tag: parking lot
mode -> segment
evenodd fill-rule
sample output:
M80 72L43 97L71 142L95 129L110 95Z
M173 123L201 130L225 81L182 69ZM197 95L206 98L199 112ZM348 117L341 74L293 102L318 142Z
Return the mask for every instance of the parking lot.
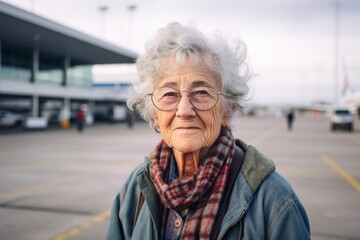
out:
M126 124L98 125L87 127L81 135L75 129L25 132L17 131L0 134L0 235L2 240L25 239L43 240L54 239L103 239L107 228L109 209L116 193L133 168L144 160L144 156L152 150L160 139L160 135L150 128L147 123L139 122L132 129L128 129ZM351 240L360 238L360 122L356 120L353 133L341 131L331 132L327 118L320 116L314 119L311 115L296 116L293 131L288 131L285 119L272 117L256 118L237 117L233 119L233 132L235 136L255 146L276 162L277 169L293 186L307 210L311 222L312 238L316 240L335 239Z

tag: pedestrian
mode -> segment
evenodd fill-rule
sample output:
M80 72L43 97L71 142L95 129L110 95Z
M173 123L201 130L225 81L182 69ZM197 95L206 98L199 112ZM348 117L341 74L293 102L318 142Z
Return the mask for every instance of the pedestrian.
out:
M79 107L79 108L76 115L77 123L77 129L79 133L80 131L80 133L84 131L85 123L85 113L83 108L81 107Z
M129 129L133 128L134 122L134 112L129 109L128 107L127 109L127 117L126 115L127 124Z
M234 137L229 124L231 117L237 109L242 109L244 99L248 91L247 82L249 75L245 61L246 47L240 40L234 45L218 34L211 38L207 38L197 29L176 23L171 23L160 30L153 40L147 43L145 51L137 61L138 78L134 84L134 94L128 101L129 107L138 111L163 138L142 164L133 171L116 197L110 215L110 220L106 240L131 239L153 240L162 239L192 239L196 240L219 239L263 239L276 240L281 239L304 240L310 239L310 230L308 218L303 206L288 182L275 171L275 163L252 146ZM141 147L141 138L137 144Z
M287 118L287 122L288 130L292 130L293 126L293 122L295 117L294 115L294 111L293 110L289 110L287 113L286 120Z

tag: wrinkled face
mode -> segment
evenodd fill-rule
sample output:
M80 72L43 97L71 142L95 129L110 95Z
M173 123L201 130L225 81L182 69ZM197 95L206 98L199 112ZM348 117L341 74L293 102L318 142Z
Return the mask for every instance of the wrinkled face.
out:
M219 100L215 106L210 110L202 111L195 109L190 102L189 94L186 92L198 87L208 87L213 89L217 92L221 92L221 84L218 76L206 68L188 62L186 65L179 68L169 66L165 68L165 74L155 81L155 89L162 87L171 87L181 92L181 98L179 103L173 110L167 111L162 111L156 108L153 113L153 119L160 130L163 138L170 147L184 153L199 151L205 148L209 148L215 141L219 135L222 125L226 126L229 119L229 114L225 113L222 108L223 104L223 99L219 95Z

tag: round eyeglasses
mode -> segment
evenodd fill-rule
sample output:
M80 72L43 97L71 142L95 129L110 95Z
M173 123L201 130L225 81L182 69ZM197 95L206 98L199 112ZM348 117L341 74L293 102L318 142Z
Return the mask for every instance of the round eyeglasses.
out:
M187 92L189 96L189 100L193 107L198 110L203 111L209 110L214 107L218 103L219 95L223 95L228 96L226 93L218 92L211 88L207 87L200 87L189 90L191 91L185 90L177 91L176 89L169 87L161 87L156 89L150 94L152 102L157 109L164 111L170 111L174 109L178 104L182 96L181 92Z

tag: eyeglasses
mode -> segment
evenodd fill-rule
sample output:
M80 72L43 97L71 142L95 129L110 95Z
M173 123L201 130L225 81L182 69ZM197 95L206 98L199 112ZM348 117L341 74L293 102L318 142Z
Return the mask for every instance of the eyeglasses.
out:
M193 107L198 110L203 111L209 110L214 107L218 103L219 95L230 96L230 95L220 92L218 92L211 88L207 87L200 87L189 90L191 91L185 90L177 91L176 89L169 87L161 87L156 89L150 94L152 102L157 109L164 111L170 111L174 109L178 104L182 96L181 92L187 92L189 96L189 100Z

